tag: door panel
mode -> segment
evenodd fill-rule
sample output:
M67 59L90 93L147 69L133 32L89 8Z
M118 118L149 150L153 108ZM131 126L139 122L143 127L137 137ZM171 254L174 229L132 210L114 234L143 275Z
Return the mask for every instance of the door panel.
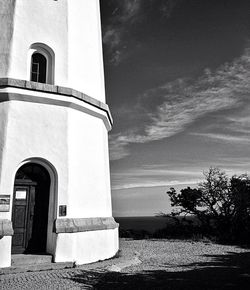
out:
M15 218L14 221L14 228L25 228L25 224L26 216L25 217L26 211L26 205L17 205L16 203L14 211Z
M22 253L26 250L29 240L31 236L32 228L32 214L29 213L34 212L34 202L30 202L31 196L32 191L32 196L35 194L34 187L28 186L15 186L14 190L13 211L12 219L13 223L14 234L12 238L12 253ZM32 201L35 199L32 197Z

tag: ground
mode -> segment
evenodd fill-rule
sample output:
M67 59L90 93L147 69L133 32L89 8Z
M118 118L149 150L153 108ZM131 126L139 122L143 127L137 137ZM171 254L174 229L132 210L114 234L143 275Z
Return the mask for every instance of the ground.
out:
M78 266L75 268L69 269L19 273L14 274L10 273L0 275L0 289L101 289L193 289L250 289L250 249L237 246L228 246L215 244L207 242L182 241L166 240L132 240L120 239L120 250L119 256L113 259L88 265Z

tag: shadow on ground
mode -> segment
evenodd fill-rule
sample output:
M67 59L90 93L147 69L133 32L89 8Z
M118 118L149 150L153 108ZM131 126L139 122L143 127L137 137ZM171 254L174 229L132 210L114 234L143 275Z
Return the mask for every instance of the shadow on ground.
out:
M82 285L82 289L175 289L197 289L201 290L210 289L236 289L240 290L245 289L250 289L250 252L244 253L227 253L226 255L210 256L212 261L205 263L199 263L183 265L179 265L184 270L178 271L171 271L171 266L166 264L166 270L156 270L146 271L135 273L97 272L83 271L82 273L72 277L70 279Z

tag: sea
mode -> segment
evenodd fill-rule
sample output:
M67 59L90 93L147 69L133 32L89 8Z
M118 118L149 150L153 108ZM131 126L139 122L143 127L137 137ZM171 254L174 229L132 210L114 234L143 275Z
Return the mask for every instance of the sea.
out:
M154 232L165 228L169 226L176 225L176 223L173 219L165 217L159 216L139 216L135 217L115 217L116 222L119 223L119 226L121 230L132 230L139 231L143 230L148 232L150 233L154 233ZM198 225L199 221L193 216L189 216L185 218L193 223L193 225Z
M118 222L120 226L120 229L125 230L135 230L137 231L144 230L150 233L154 233L157 230L165 228L165 227L171 223L171 221L165 217L147 216L140 216L138 217L115 217L116 222Z

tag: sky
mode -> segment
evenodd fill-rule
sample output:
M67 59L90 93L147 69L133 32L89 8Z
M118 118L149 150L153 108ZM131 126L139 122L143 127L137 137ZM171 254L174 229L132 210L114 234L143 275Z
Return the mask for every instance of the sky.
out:
M107 102L110 107L114 122L113 128L109 135L110 160L113 212L113 216L147 216L171 210L166 192L171 185L178 190L189 185L195 187L203 178L203 173L211 166L218 166L230 175L250 172L250 0L100 0L101 8L104 60L106 95Z

